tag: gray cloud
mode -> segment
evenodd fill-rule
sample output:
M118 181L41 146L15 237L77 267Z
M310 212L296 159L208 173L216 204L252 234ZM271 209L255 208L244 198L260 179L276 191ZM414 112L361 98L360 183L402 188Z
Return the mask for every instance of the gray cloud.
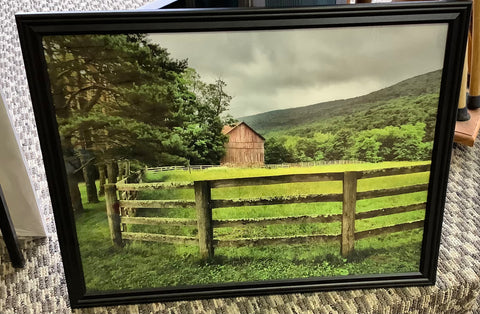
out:
M223 32L171 34L150 34L151 39L169 51L172 57L179 59L188 59L189 63L207 82L221 77L227 84L227 92L234 97L231 104L231 113L235 116L247 115L271 110L308 105L324 101L358 96L393 84L407 78L441 68L443 63L444 46L446 38L446 25L436 24L418 25L320 29L235 32Z

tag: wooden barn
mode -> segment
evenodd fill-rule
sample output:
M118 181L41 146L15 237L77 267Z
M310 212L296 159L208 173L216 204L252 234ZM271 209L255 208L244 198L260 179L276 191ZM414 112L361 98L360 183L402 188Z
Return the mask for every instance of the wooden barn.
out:
M222 133L229 137L229 141L225 144L226 152L225 156L221 160L221 165L247 167L264 165L265 160L264 157L264 143L265 141L264 137L259 134L244 122L240 122L232 126L224 126Z

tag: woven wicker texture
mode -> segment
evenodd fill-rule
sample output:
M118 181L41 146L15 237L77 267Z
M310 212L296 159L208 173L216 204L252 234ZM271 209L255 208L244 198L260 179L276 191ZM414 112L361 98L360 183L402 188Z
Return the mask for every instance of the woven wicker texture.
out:
M476 298L479 291L480 251L479 237L480 219L478 213L480 209L480 142L472 148L456 146L453 152L438 270L437 286L388 289L358 290L351 291L263 296L147 304L130 306L95 308L76 310L73 313L167 313L171 314L206 313L356 313L476 313ZM20 137L22 148L27 160L36 191L41 201L40 208L47 221L49 238L23 243L27 263L25 269L15 270L10 265L3 242L0 240L0 313L8 314L47 313L71 313L66 286L48 191L23 65L14 16L18 12L53 11L81 11L134 9L144 4L147 0L102 1L84 0L0 0L0 89L5 96L8 108L14 119L14 126Z

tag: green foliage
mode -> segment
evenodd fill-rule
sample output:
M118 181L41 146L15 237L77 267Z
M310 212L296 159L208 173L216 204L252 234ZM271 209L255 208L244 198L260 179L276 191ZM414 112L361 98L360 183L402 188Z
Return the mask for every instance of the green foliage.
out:
M92 151L99 162L111 159L130 159L157 166L196 163L217 164L223 155L226 138L220 133L226 118L221 117L228 108L231 97L224 92L225 83L218 79L213 85L202 82L194 70L187 67L187 60L174 60L166 50L150 42L145 35L98 35L46 36L43 42L54 102L64 152L81 149Z
M296 160L305 161L311 161L316 160L316 157L320 157L318 154L318 148L319 144L315 139L311 138L307 138L301 137L297 142L295 148L295 152Z
M360 132L356 139L353 149L352 155L361 160L365 160L369 162L377 162L387 160L426 160L430 159L431 150L433 146L433 142L421 142L425 135L425 124L420 122L413 125L403 125L400 127L389 126L382 129L373 129Z
M413 78L379 91L363 96L345 100L334 101L302 107L264 113L248 117L241 118L264 136L268 142L270 138L282 139L285 146L293 154L295 162L302 161L356 159L371 162L403 160L429 160L433 141L438 103L438 91L440 84L441 71L436 71ZM270 147L266 146L265 153L268 157Z
M374 138L367 137L356 141L354 149L355 150L355 154L360 160L364 160L370 162L378 162L383 160L378 155L378 154L381 143L377 142Z
M358 130L374 128L381 128L389 125L398 126L404 124L413 124L420 122L435 121L441 78L441 69L415 77L378 91L363 96L342 100L338 100L301 107L264 113L240 118L240 120L244 121L258 132L265 136L272 132L281 131L299 135L308 136L320 131L324 133L333 132L340 127ZM427 127L435 126L429 123ZM370 126L371 122L375 124Z
M399 126L387 126L383 128L374 128L356 132L351 129L342 128L330 136L321 136L323 133L318 133L313 137L289 136L289 148L283 147L286 152L290 152L290 162L305 161L332 160L340 160L351 159L375 163L385 161L401 161L430 160L433 146L433 140L425 143L425 139L431 137L426 134L427 125L422 122L418 122L414 125L406 124ZM277 143L276 136L267 138L265 149L265 155L270 157L272 148L269 143L273 137L275 143ZM267 158L266 158L266 163L276 163ZM319 138L324 140L317 140Z
M291 152L275 137L271 137L265 141L264 145L265 153L265 164L273 164L290 163L295 161L294 157L293 157Z
M187 68L183 75L182 81L190 92L195 96L195 105L192 107L179 106L176 110L178 115L183 115L183 119L190 122L182 127L176 128L173 130L182 136L185 141L185 145L189 150L188 158L190 164L218 164L225 153L225 149L224 145L227 140L226 136L222 134L223 126L235 122L227 113L232 97L225 93L226 83L220 79L216 79L214 83L206 83L202 81L200 76L193 68Z
M271 137L280 138L288 138L289 149L295 152L295 161L332 160L353 159L371 162L409 160L429 160L433 146L433 141L435 117L435 110L438 99L436 95L423 95L415 98L405 97L392 100L388 103L377 104L375 111L371 108L366 111L361 111L348 116L341 116L325 120L321 123L287 129L283 131L277 130L266 134L267 142ZM265 153L268 154L268 146Z
M355 133L350 129L342 128L333 134L335 135L323 144L323 148L324 152L324 156L326 160L335 160L350 159L351 157L355 157L356 159L363 160L357 157L356 156L351 156L350 151ZM370 162L370 160L364 160Z

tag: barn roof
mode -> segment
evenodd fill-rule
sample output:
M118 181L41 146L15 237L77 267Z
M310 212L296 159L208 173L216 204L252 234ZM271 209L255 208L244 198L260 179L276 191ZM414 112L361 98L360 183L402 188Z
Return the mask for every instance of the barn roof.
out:
M249 129L263 140L265 140L265 138L257 132L247 124L246 123L242 121L243 122L238 122L232 125L225 125L222 130L222 133L226 135L228 134L240 125L242 125L242 124L249 128Z

